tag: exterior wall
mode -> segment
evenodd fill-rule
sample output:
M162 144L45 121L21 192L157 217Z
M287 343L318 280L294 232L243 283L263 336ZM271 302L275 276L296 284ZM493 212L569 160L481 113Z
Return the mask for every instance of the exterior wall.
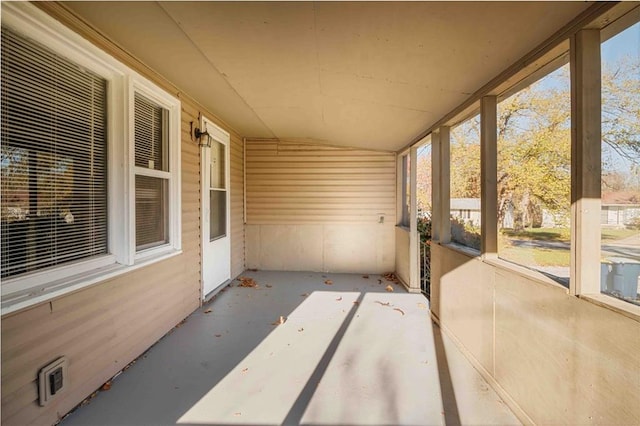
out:
M640 424L640 407L637 403L637 396L640 392L640 323L602 306L568 295L566 289L534 278L525 273L518 273L513 267L501 266L499 261L482 261L450 248L432 244L432 309L446 332L453 336L472 361L524 420L539 424Z
M622 227L630 223L635 219L640 217L640 206L634 205L603 205L601 211L601 224L609 226Z
M398 226L395 233L396 237L395 271L397 277L401 279L407 286L410 282L410 266L409 262L410 258L410 233L408 228Z
M164 80L54 4L39 4L42 8L120 60L180 98L182 103L182 254L158 263L2 317L1 326L2 352L2 425L52 424L148 348L200 305L200 206L199 147L190 138L190 121L198 122L198 114L202 113L215 120L214 116L197 105ZM244 269L244 237L242 211L243 193L242 139L231 131L232 150L231 173L231 198L232 274L237 275ZM40 368L63 354L69 359L68 382L69 388L45 407L39 407L36 377Z
M231 150L230 155L231 159L230 172L231 186L230 191L231 215L230 219L231 233L231 278L237 277L245 270L245 237L244 214L244 142L240 137L231 132Z
M390 153L289 142L246 140L247 192L246 259L247 267L269 270L302 270L365 273L379 273L393 271L395 262L395 155ZM384 222L379 224L380 216L384 216Z

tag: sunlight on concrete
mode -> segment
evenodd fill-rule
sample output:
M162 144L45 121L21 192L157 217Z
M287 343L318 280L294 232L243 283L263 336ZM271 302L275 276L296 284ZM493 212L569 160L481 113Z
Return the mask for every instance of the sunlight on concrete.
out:
M114 380L109 391L103 391L64 420L62 425L234 425L395 425L520 424L514 416L450 340L431 322L427 299L419 294L409 294L399 285L389 283L376 274L366 278L360 275L256 271L243 274L259 283L257 288L239 287L237 281L213 300L192 314L186 321L163 338L126 371ZM278 324L280 316L286 317L284 323Z

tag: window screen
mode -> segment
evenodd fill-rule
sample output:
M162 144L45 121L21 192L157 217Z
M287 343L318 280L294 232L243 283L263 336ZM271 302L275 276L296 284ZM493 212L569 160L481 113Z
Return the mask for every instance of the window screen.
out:
M0 171L2 204L0 211L1 233L1 278L11 277L43 268L107 253L107 188L106 81L90 71L56 54L43 46L3 27L1 68L2 108L0 159Z

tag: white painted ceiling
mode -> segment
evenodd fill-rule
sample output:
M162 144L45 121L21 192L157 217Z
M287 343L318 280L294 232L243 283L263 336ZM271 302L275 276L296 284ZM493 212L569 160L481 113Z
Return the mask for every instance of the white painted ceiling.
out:
M330 144L394 151L404 146L494 77L551 35L588 6L586 2L176 2L65 2L68 7L232 126L241 136L309 140Z

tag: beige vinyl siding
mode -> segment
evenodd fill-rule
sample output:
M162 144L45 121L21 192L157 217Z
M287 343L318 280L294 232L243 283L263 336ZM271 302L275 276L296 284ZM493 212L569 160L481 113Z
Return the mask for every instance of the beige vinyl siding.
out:
M200 305L201 292L200 205L200 148L190 137L190 122L198 123L200 113L210 117L231 134L232 148L231 222L232 274L239 274L244 268L244 230L242 210L242 140L230 128L126 53L54 3L39 3L40 7L124 63L152 80L181 99L181 124L182 254L152 265L2 317L1 328L1 347L2 425L52 424L153 344ZM68 389L45 407L39 407L36 378L39 369L63 354L69 359Z
M247 158L247 224L281 224L378 223L380 214L385 216L385 222L395 223L395 155L391 153L286 142L247 140L246 154Z
M245 244L244 221L244 149L243 140L235 135L231 135L231 150L230 154L231 160L230 174L231 184L231 216L230 221L231 231L231 277L234 278L243 272L245 268Z
M51 424L57 421L58 414L63 415L156 341L200 305L199 180L198 146L193 143L185 143L184 123L190 116L183 101L182 186L182 254L167 260L2 318L2 425ZM68 381L71 385L62 398L43 408L39 407L36 378L38 370L49 362L61 355L67 356L69 363Z
M270 270L300 270L369 273L392 271L395 265L395 154L358 149L325 146L287 141L259 140L246 140L246 205L247 209L246 240L246 267Z

